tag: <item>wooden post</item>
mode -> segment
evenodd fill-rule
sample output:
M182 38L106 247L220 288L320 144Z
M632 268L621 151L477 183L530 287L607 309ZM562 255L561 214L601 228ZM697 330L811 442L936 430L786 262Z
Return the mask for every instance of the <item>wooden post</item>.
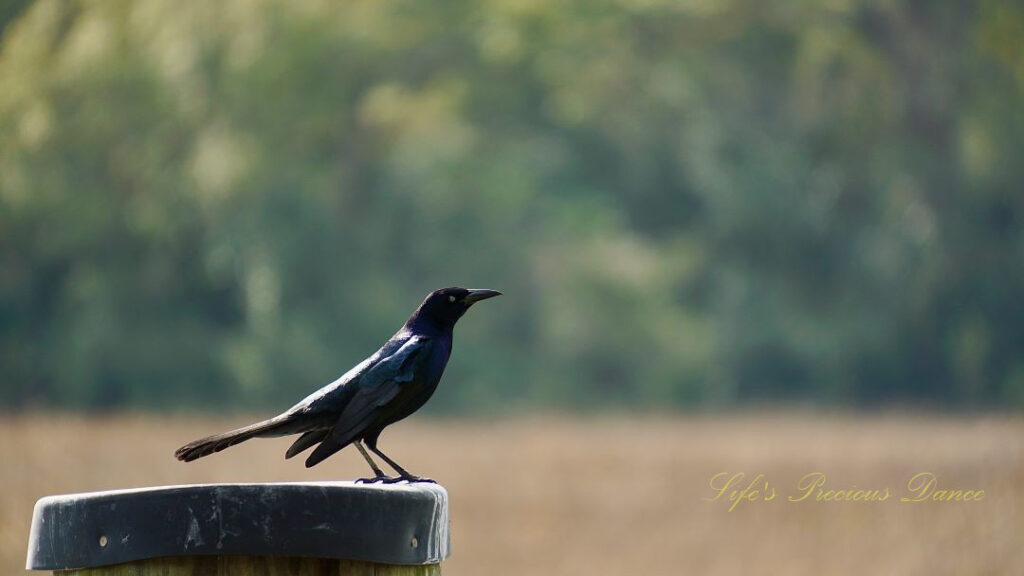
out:
M163 487L45 497L36 504L29 541L27 569L50 570L63 576L252 576L405 576L440 575L440 562L450 555L447 491L435 484L360 485L347 482L319 483L223 484Z

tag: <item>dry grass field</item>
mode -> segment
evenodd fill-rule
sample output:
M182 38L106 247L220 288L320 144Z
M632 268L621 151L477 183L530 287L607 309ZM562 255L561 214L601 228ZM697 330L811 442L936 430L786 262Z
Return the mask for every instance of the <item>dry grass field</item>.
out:
M454 556L444 565L447 575L758 574L819 575L903 574L1024 575L1024 419L1019 417L829 416L769 414L688 418L517 418L491 422L437 421L417 417L386 432L381 446L411 470L437 478L449 489L452 503ZM0 575L21 573L33 501L43 495L140 486L203 482L293 481L353 478L367 473L358 452L347 450L311 471L282 457L287 439L254 441L189 465L173 460L172 451L187 440L245 422L246 418L122 416L102 418L44 414L0 417ZM830 489L890 490L891 498L882 502L788 501L802 475L822 472ZM712 502L711 477L721 472L762 475L776 495L774 501L740 501L731 512L727 496ZM935 473L939 489L984 489L984 500L973 502L900 502L910 478L921 471Z

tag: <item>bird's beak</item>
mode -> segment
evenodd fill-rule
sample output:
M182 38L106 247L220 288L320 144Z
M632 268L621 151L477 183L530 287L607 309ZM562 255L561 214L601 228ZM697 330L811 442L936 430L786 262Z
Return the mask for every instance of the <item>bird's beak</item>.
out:
M503 294L499 291L486 289L470 289L464 299L465 303L469 306L479 301L501 295Z

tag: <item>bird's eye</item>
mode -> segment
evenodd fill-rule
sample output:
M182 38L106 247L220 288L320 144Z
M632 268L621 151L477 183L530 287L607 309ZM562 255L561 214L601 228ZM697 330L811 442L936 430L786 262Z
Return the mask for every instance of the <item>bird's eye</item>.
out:
M451 303L453 303L456 301L456 297L453 295L449 295L448 297L448 301Z

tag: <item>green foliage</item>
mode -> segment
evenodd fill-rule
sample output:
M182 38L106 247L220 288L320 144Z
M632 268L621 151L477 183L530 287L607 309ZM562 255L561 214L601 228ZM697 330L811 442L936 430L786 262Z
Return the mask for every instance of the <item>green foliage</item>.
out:
M282 405L325 383L378 346L429 290L448 284L498 288L508 295L463 321L445 389L431 405L446 410L560 407L727 405L782 397L825 403L909 402L956 406L1023 402L1024 299L1024 167L1024 10L1003 2L845 2L813 3L609 1L365 2L119 2L42 0L0 13L0 402L10 406L44 403L68 406Z

